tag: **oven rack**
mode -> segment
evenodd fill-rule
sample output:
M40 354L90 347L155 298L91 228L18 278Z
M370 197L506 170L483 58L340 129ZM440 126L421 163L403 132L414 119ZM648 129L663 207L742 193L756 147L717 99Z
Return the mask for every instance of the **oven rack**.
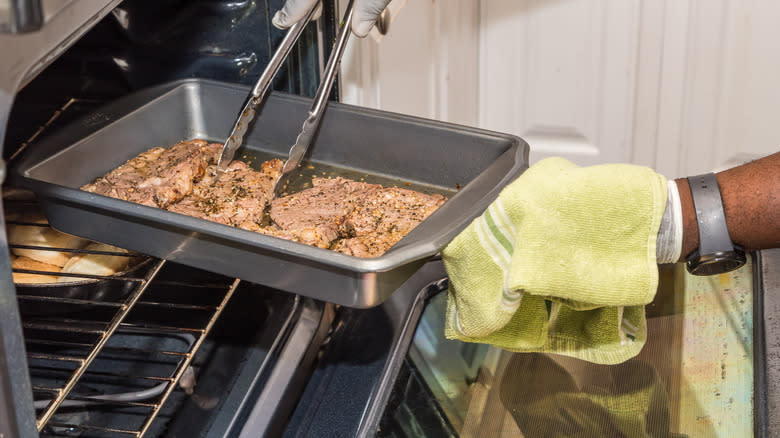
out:
M108 283L108 287L129 292L110 299L74 298L56 288L36 287L32 289L17 286L17 300L20 306L28 363L35 402L37 428L41 436L73 436L75 431L112 436L144 436L179 382L189 394L194 384L194 375L190 363L239 284L239 280L213 275L206 281L183 281L177 276L167 279L159 278L166 266L166 261L153 259L150 268L120 276L87 275L14 268L12 272L73 277L73 281L90 280ZM82 113L80 107L92 108L101 102L87 99L69 98L12 154L9 161L13 161L19 154L62 121ZM127 427L88 424L72 414L59 412L95 405L108 406L118 411L127 410ZM132 253L37 246L9 242L9 248L135 257ZM105 388L110 394L78 394L83 388L93 386L95 378L115 380L113 387ZM152 357L160 372L157 376L131 372L138 360L140 355L147 364ZM142 336L156 341L150 349L122 345L123 338ZM28 199L4 200L5 209L37 207L37 201ZM60 315L32 315L24 310L34 306L50 308L57 306L62 310ZM151 311L165 314L154 323L136 316ZM155 289L175 288L178 292L155 300ZM16 220L6 224L45 227L50 225ZM201 326L193 327L184 323L192 320L193 313L197 314Z
M42 436L73 436L73 431L85 431L113 436L142 436L149 429L165 402L179 383L190 394L195 381L190 363L239 284L239 280L218 276L210 276L207 281L165 277L166 260L154 260L144 273L123 276L73 275L111 283L113 288L131 284L130 292L126 296L111 300L62 297L58 287L35 287L35 294L26 293L23 285L17 295L20 308L37 415L37 427ZM118 415L125 413L127 428L73 421L69 409L100 404L116 410ZM106 253L121 256L128 254L102 251L74 250L10 243L9 247L54 251L68 251L76 253ZM133 374L139 360L160 370L156 375ZM30 305L60 308L54 314L38 315L25 311ZM142 348L131 346L128 339L140 336L153 340L152 345ZM14 272L60 276L59 272L13 269ZM9 224L40 226L44 225L9 220ZM108 389L109 393L92 394L96 386Z

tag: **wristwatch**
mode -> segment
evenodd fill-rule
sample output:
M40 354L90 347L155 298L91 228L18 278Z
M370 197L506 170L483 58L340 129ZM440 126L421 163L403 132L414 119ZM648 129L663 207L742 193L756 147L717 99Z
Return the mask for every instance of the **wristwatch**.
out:
M690 188L697 219L699 238L699 247L686 257L687 270L692 274L704 276L720 274L737 269L746 263L746 256L744 250L732 242L729 235L720 190L715 173L710 173L687 178Z

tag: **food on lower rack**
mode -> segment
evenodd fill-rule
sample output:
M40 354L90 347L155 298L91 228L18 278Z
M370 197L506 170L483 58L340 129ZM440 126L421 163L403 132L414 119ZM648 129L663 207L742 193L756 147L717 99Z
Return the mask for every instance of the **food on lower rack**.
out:
M21 257L17 257L12 263L12 269L21 269L51 272L59 272L62 267L45 263L23 256ZM13 283L22 284L56 283L58 277L54 276L18 272L13 272Z
M207 166L214 163L221 151L221 144L209 143L203 140L192 140L178 143L167 149L159 147L151 149L133 158L102 177L97 178L93 183L83 186L82 190L155 207L165 208L183 198L192 192L194 182L204 176Z
M383 254L446 201L444 196L393 187L389 188L342 178L313 178L311 188L271 201L273 183L280 175L283 163L277 158L263 163L258 172L239 160L232 161L226 172L216 175L214 167L221 145L198 140L180 142L168 149L155 148L141 154L82 188L84 190L245 229L322 248L327 248L358 257L375 257ZM269 203L271 224L264 222L265 210Z
M115 255L103 254L83 253L74 255L62 268L61 273L83 274L107 276L113 275L126 269L130 260L130 257ZM91 243L83 249L91 251L113 252L128 253L128 251L114 246L101 243ZM67 276L60 276L57 281L64 282L76 281L80 278Z
M132 257L97 254L86 254L61 251L38 249L11 248L12 269L20 269L42 271L54 274L63 273L110 276L127 269ZM50 227L44 216L35 208L21 208L6 213L6 221L17 222L7 225L9 244L49 248L80 249L91 251L119 252L128 253L128 251L109 245L98 243L60 232ZM18 284L32 284L74 282L83 281L87 279L77 277L13 272L13 281Z
M215 171L214 166L207 170L204 176L194 187L191 193L187 195L179 202L170 206L168 210L191 216L248 229L262 223L264 210L270 199L274 183L280 175L283 164L281 160L275 159L262 163L260 171L252 170L246 163L237 160L232 162L224 172L219 174L215 183Z
M62 273L109 276L125 271L131 262L131 257L103 254L74 254L63 267L42 262L25 256L12 257L12 268L47 272L54 274ZM55 275L48 275L18 272L13 272L14 283L20 284L61 283L85 281L90 279L82 277ZM91 243L82 249L92 251L119 252L129 253L127 250L100 243Z
M45 218L40 214L35 213L25 217L20 221L31 225L22 225L12 224L8 225L8 236L9 242L15 244L51 248L81 249L90 242L84 239L57 231L48 226ZM13 253L18 256L23 256L43 263L63 267L70 259L73 253L47 250L14 248Z

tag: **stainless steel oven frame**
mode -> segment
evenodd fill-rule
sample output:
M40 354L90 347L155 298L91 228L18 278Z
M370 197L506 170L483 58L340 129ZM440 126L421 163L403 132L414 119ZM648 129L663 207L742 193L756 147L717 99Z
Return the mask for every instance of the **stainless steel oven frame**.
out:
M118 4L120 0L82 0L70 2L45 1L41 2L14 1L4 30L8 32L28 32L21 34L0 34L0 135L0 139L4 139L12 104L18 91ZM27 437L38 436L32 399L32 388L30 382L21 325L11 273L10 258L3 256L0 260L0 352L0 437ZM4 231L0 236L0 254L9 254L7 236ZM5 163L0 164L0 182L5 180ZM0 210L0 227L5 231L4 214Z

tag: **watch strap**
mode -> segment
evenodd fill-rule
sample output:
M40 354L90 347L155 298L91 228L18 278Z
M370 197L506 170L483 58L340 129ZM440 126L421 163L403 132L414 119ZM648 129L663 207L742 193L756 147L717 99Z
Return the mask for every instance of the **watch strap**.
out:
M699 240L699 254L707 254L732 250L734 245L729 236L721 194L715 173L708 173L687 178L689 184L697 219Z

